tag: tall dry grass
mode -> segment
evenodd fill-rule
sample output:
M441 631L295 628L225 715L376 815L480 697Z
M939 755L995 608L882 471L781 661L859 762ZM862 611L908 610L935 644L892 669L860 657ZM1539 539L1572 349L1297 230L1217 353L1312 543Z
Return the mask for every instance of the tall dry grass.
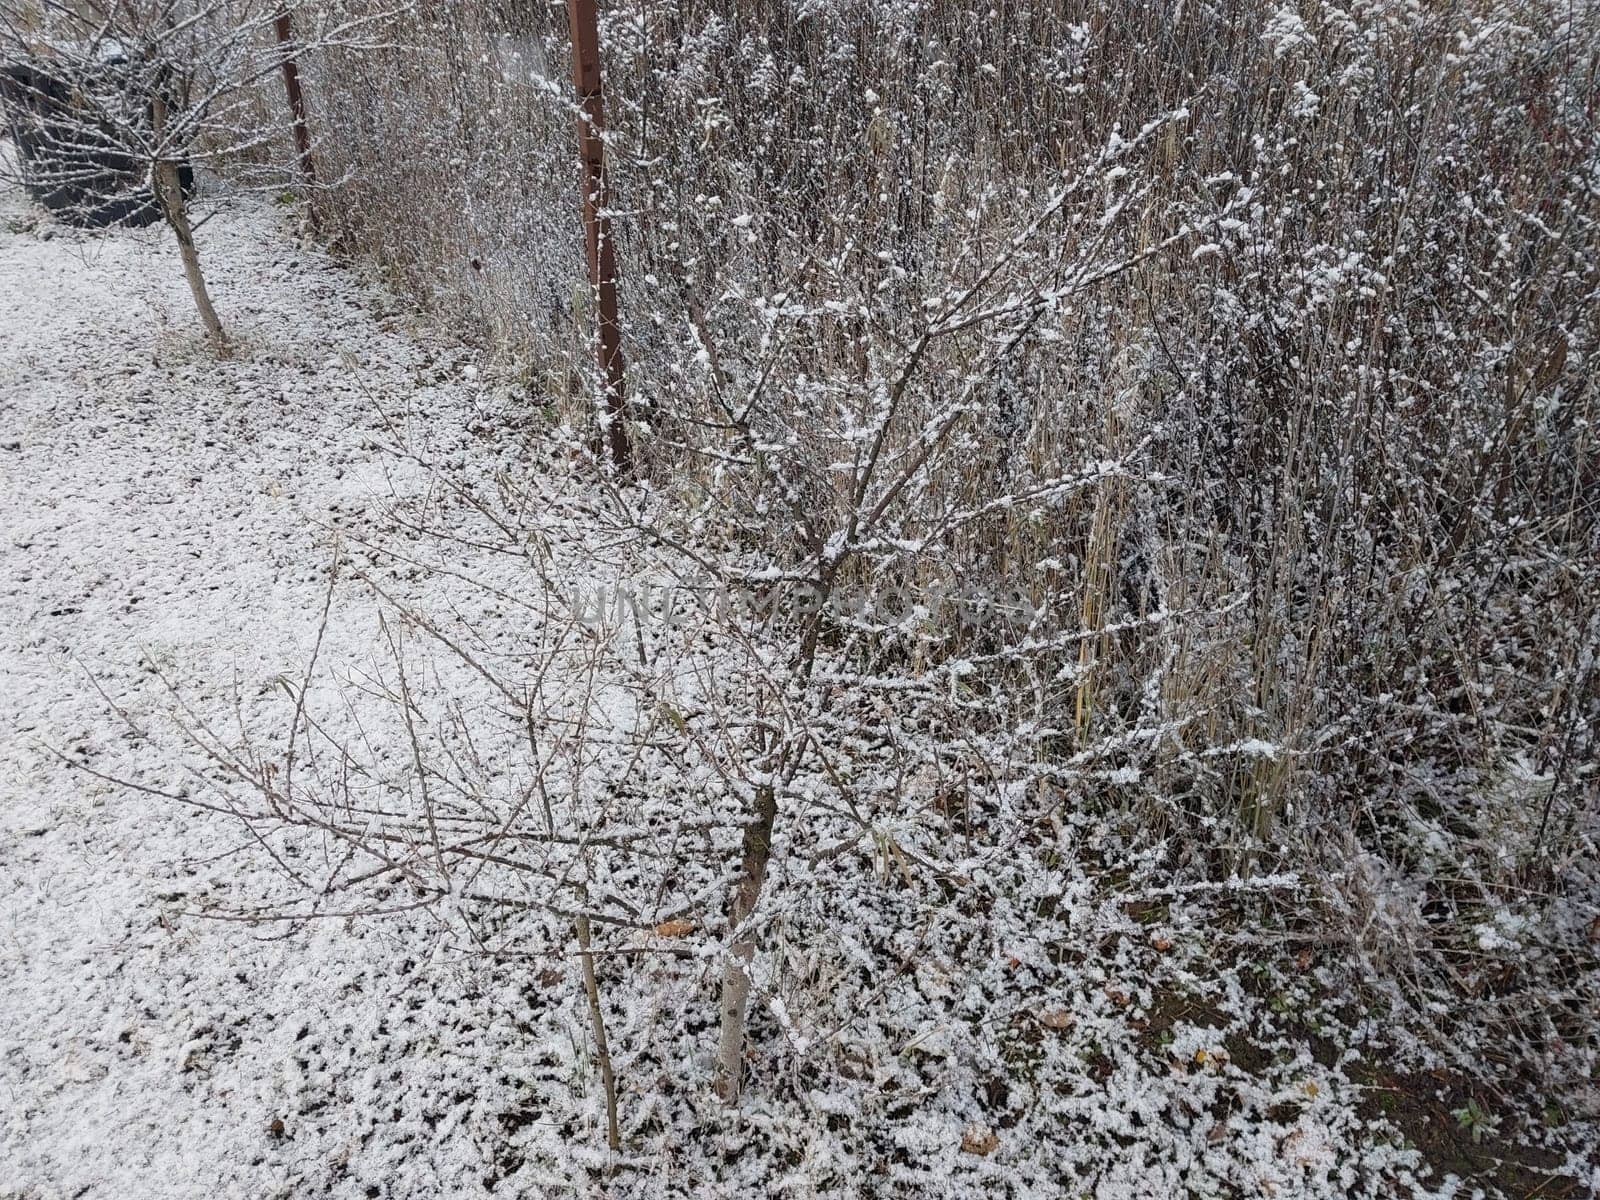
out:
M1079 807L1133 813L1187 871L1300 868L1323 882L1318 922L1382 975L1449 1001L1468 1023L1530 1030L1510 1057L1556 1035L1582 1041L1593 961L1574 907L1595 894L1595 731L1600 725L1600 460L1595 441L1597 95L1600 31L1590 7L1536 0L1508 4L1014 3L626 0L603 13L613 183L633 424L668 523L727 545L726 570L829 577L853 595L960 589L1027 600L1028 622L958 621L949 606L901 620L833 617L817 630L831 678L871 695L947 669L912 705L930 739L1012 747L988 777L1021 777ZM324 174L338 183L319 204L326 226L411 294L524 369L531 401L583 423L593 394L561 9L466 0L421 5L408 49L306 64Z

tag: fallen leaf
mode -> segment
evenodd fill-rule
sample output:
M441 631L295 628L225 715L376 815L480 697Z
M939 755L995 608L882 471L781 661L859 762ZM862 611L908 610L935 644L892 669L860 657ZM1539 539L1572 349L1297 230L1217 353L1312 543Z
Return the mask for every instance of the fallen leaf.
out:
M677 918L662 922L655 926L655 934L664 937L683 937L693 932L695 927L692 921L682 918Z
M990 1155L999 1146L999 1138L988 1127L980 1125L971 1125L964 1131L961 1142L961 1150L967 1153L982 1156Z

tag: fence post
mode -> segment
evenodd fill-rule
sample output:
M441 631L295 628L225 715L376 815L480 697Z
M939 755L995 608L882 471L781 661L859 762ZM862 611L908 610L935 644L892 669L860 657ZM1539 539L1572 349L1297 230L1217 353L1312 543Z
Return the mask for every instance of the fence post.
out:
M624 474L632 468L632 452L624 420L624 368L617 308L615 255L609 220L603 143L604 111L596 0L567 0L571 32L574 80L579 102L578 130L583 214L590 281L597 295L597 354L603 389L602 421L604 439L614 466Z
M307 201L309 206L316 183L316 178L306 117L306 109L293 50L293 35L290 12L287 8L282 8L275 18L276 38L283 53L282 74L292 117L292 127L298 165L302 179L308 191Z

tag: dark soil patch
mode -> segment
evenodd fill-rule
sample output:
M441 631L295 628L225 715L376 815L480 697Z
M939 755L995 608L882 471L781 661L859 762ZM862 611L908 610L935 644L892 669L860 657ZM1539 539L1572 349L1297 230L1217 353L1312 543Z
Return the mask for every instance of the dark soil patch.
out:
M1368 1119L1381 1116L1403 1133L1439 1175L1452 1174L1474 1184L1495 1188L1519 1200L1572 1200L1588 1194L1580 1180L1561 1173L1563 1156L1553 1150L1520 1144L1498 1130L1479 1125L1474 1137L1474 1122L1456 1115L1473 1109L1497 1118L1504 1129L1539 1117L1496 1111L1494 1099L1447 1072L1405 1074L1357 1063L1346 1068L1351 1076L1370 1090L1358 1111Z
M1345 1073L1368 1092L1357 1111L1369 1121L1381 1118L1401 1133L1421 1155L1438 1178L1451 1174L1468 1183L1516 1200L1573 1200L1590 1195L1581 1181L1561 1171L1565 1155L1555 1150L1516 1142L1517 1130L1537 1127L1542 1114L1505 1109L1506 1101L1461 1077L1444 1071L1410 1073L1373 1065L1364 1059L1345 1063ZM1226 1014L1202 996L1164 989L1135 1023L1142 1048L1165 1058L1173 1029L1181 1022L1225 1028L1231 1023ZM1225 1048L1233 1064L1253 1075L1265 1069L1274 1057L1245 1034L1235 1032L1226 1039ZM1279 1034L1300 1038L1317 1061L1329 1067L1340 1060L1343 1047L1291 1020Z

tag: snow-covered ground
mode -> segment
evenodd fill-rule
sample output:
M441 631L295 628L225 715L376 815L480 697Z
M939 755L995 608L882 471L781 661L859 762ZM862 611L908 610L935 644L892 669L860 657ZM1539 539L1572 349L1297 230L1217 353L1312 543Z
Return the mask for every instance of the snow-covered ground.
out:
M542 1195L573 1186L598 1194L1080 1194L1100 1196L1425 1194L1445 1183L1380 1115L1347 1061L1295 1042L1235 980L1205 973L1205 910L1168 896L1154 934L1126 897L1102 896L1067 862L1048 913L1037 895L991 909L970 940L936 908L886 907L838 956L900 965L879 979L818 960L809 1027L855 1032L816 1040L762 1031L771 1068L733 1116L709 1101L703 1072L706 1025L677 1003L711 1004L705 969L640 969L612 992L615 1049L623 1070L625 1170L604 1175L602 1110L571 958L495 965L423 952L435 942L420 915L262 926L202 917L277 896L278 880L237 823L112 781L182 786L171 714L228 742L285 720L279 680L298 678L317 639L333 555L328 529L384 534L394 498L428 486L395 446L398 434L466 476L486 478L527 450L502 434L516 402L486 385L468 350L440 344L392 299L294 241L281 214L245 203L206 225L202 247L221 310L241 342L238 355L220 363L200 345L172 249L161 228L90 235L41 223L8 192L0 232L0 1097L0 1198ZM370 592L340 583L321 654L352 669L383 656L379 609ZM822 894L796 906L790 933L808 954L835 917ZM442 594L426 572L394 572L390 595L423 608Z
M327 588L328 521L359 527L369 507L393 492L398 464L385 455L396 418L461 445L484 399L463 352L424 348L376 293L291 242L287 222L259 208L219 217L202 234L218 303L243 344L235 359L219 363L197 342L193 313L163 228L92 235L41 223L8 191L0 248L0 928L0 1196L203 1196L460 1194L496 1154L450 1117L427 1131L397 1107L406 1088L385 1086L395 1042L379 1024L415 1025L404 924L318 925L297 934L186 917L200 896L270 894L271 883L239 849L239 828L68 767L62 756L104 775L170 781L171 741L133 733L181 699L202 719L233 727L271 701L274 681L303 667ZM434 1080L446 1112L471 1107L456 1093L481 1065L459 1055L525 1055L495 1017L498 999L449 982L449 1013L430 1008L405 1068ZM371 606L339 604L326 640L331 654L355 661L378 632ZM349 1169L378 1125L387 1147L413 1145L400 1166L392 1149ZM305 1193L294 1182L308 1173L320 1182Z

